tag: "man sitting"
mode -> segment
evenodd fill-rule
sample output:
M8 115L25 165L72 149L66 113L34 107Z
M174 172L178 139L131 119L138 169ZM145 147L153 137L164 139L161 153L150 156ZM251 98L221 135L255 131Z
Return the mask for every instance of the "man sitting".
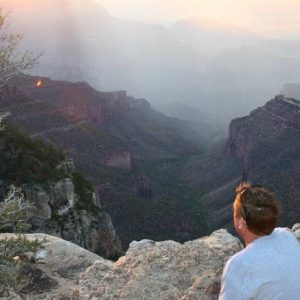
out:
M243 250L239 252L229 259L224 268L222 279L222 288L219 296L219 300L247 300L251 299L266 300L300 300L300 245L294 237L287 229L281 228L275 228L280 215L280 207L278 202L272 194L264 188L252 186L249 184L242 184L236 190L237 194L233 205L234 213L234 225L237 232L244 241L246 246Z

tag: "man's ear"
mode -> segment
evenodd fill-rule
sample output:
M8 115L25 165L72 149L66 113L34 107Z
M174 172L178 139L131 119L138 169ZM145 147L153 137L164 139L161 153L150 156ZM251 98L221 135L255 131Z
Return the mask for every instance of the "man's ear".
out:
M242 217L239 217L237 221L238 221L237 224L238 229L241 229L239 230L246 228L247 226L246 220Z

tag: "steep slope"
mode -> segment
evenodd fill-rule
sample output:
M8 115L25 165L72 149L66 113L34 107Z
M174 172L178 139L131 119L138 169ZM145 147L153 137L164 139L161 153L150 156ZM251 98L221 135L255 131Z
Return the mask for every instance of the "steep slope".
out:
M143 99L135 99L122 92L98 92L85 83L76 83L53 81L49 79L24 75L12 81L12 85L19 88L8 88L0 103L1 110L12 111L12 121L21 126L33 137L39 137L51 141L58 147L65 150L74 160L79 169L96 185L103 207L108 211L125 246L134 239L148 238L163 239L170 238L183 241L206 233L205 216L198 202L199 194L187 188L177 176L178 171L191 154L202 152L204 147L201 136L182 121L166 117L152 109L148 102Z
M46 144L40 140L33 140L17 128L6 125L0 136L0 177L1 181L0 186L1 200L11 184L21 188L25 196L36 208L33 213L32 224L32 231L54 234L75 243L107 258L118 257L122 251L121 244L113 226L110 217L103 209L93 186L86 180L84 176L76 171L73 162L67 159L64 153L57 150L52 144Z

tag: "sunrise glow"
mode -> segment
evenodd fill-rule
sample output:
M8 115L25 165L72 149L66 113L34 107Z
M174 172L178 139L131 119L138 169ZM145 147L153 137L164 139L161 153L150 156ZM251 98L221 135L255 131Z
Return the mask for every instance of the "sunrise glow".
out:
M97 0L97 2L108 10L111 14L121 18L134 19L140 21L162 23L160 22L171 23L179 19L194 18L199 18L212 19L227 24L229 23L254 32L268 36L294 38L300 37L300 0L204 0L167 0L163 1L159 0Z

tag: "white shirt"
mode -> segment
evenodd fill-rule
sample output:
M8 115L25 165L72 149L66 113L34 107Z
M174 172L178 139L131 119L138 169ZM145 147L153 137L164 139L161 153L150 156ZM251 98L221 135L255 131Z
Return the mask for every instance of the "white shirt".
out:
M252 299L263 300L300 300L300 246L294 236L287 229L281 228L276 228L270 235L261 237L255 240L244 249L233 256L229 259L224 268L222 279L222 288L219 296L219 300L248 300Z

